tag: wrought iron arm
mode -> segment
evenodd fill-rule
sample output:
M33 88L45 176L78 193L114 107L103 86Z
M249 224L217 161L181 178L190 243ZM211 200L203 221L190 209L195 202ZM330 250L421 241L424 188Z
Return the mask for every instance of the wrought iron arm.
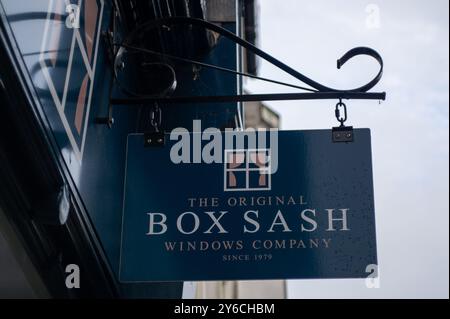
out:
M220 34L245 48L289 74L306 84L321 92L342 92L342 90L335 89L322 85L290 67L252 44L237 36L233 33L217 25L201 19L185 17L175 17L171 18L160 19L153 22L162 25L169 24L188 24L201 26L205 28ZM350 59L358 55L367 55L376 59L380 65L380 69L376 77L368 83L362 87L350 90L344 90L347 92L365 92L369 90L377 84L381 78L383 71L383 61L380 55L373 49L365 47L357 47L345 53L343 57L337 61L338 70ZM139 32L140 28L135 31Z
M367 92L379 82L383 73L383 61L381 56L373 49L366 47L359 47L351 49L340 58L337 62L337 68L339 69L348 61L354 57L360 55L367 55L373 58L379 63L380 67L378 74L368 83L358 88L347 90L341 90L328 87L311 79L299 72L250 43L237 36L233 33L217 25L201 19L185 17L171 17L150 21L135 29L120 46L123 48L133 48L133 40L135 36L146 30L157 27L181 24L194 25L203 27L219 34L227 38L250 51L289 74L314 89L302 88L313 92L308 93L268 94L258 94L215 96L192 96L180 97L160 96L111 99L111 104L139 104L155 102L174 103L194 102L201 103L218 103L244 101L290 100L327 99L367 99L384 100L386 95L385 92L377 92L369 93ZM142 52L156 53L142 48ZM193 61L189 62L200 64L201 62ZM117 59L118 54L121 50L119 49L115 57Z

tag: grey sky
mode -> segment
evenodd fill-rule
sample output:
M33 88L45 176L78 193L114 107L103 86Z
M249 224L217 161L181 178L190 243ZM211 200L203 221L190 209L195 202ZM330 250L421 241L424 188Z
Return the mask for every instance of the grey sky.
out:
M449 31L448 0L420 1L350 1L328 0L313 1L291 0L259 0L260 10L260 47L306 75L328 86L345 89L355 88L367 82L377 73L377 63L368 57L357 57L340 70L336 70L336 60L349 49L358 46L369 46L380 52L385 62L384 78L374 90L388 92L387 101L380 104L376 101L351 101L347 103L349 114L348 125L372 128L377 237L381 282L380 289L366 289L364 280L313 280L290 281L287 286L290 298L343 298L347 297L378 298L449 297L449 147L449 51ZM268 102L282 116L282 129L329 128L336 125L333 101ZM250 80L246 86L252 93L292 92L291 89ZM294 79L266 63L261 63L260 75L295 83ZM372 3L379 7L380 28L368 28L366 6Z

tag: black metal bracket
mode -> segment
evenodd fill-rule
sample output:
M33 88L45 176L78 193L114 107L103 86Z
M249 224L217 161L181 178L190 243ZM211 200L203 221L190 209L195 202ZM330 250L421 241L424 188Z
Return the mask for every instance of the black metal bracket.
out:
M193 96L155 97L151 98L147 97L143 98L136 97L122 98L111 98L110 102L114 105L138 105L154 103L154 102L166 104L191 103L220 103L241 102L264 101L298 100L311 100L340 99L375 100L385 100L386 96L386 93L346 92L319 92L317 93L285 93L263 94L226 95L218 96Z
M164 95L147 96L139 96L127 94L126 98L110 98L110 110L107 123L112 125L112 105L134 105L139 106L154 103L174 104L183 103L222 103L239 102L260 101L337 99L341 101L345 99L386 100L386 92L369 92L381 79L383 72L383 60L379 53L369 47L357 47L350 50L337 60L337 68L339 69L348 61L357 55L366 55L375 59L380 65L379 71L373 79L363 86L348 90L341 90L328 87L313 80L299 72L231 32L217 25L201 19L185 17L172 17L150 21L133 30L122 43L113 45L119 49L115 52L114 67L121 65L117 59L127 50L155 55L196 65L213 68L221 71L233 73L300 89L308 92L264 94L256 94L213 96L168 96L166 91ZM196 25L217 33L225 37L279 68L309 87L304 87L263 78L228 69L162 53L139 47L135 42L137 38L147 31L163 27L170 30L169 25ZM117 83L117 72L115 68L114 76Z
M150 133L145 133L144 136L144 146L147 147L160 147L165 145L165 136L164 132L152 132Z
M348 143L349 142L353 142L354 140L354 136L353 127L351 126L341 126L339 127L333 127L332 130L332 141L335 143L344 142Z

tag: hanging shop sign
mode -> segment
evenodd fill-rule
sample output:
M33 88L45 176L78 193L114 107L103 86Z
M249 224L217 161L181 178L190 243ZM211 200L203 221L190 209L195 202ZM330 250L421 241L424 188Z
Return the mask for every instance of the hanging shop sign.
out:
M143 134L128 135L119 275L120 282L271 279L310 278L366 278L368 266L377 264L370 131L366 129L354 129L351 143L337 143L329 130L264 132L265 137L256 136L257 144L253 145L246 132L181 133L163 136L164 145L156 146Z

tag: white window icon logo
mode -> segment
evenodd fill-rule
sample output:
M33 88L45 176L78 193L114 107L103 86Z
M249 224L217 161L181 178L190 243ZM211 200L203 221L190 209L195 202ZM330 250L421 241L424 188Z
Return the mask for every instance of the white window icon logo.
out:
M254 191L271 190L271 158L270 149L246 149L241 150L225 150L224 173L224 191Z

